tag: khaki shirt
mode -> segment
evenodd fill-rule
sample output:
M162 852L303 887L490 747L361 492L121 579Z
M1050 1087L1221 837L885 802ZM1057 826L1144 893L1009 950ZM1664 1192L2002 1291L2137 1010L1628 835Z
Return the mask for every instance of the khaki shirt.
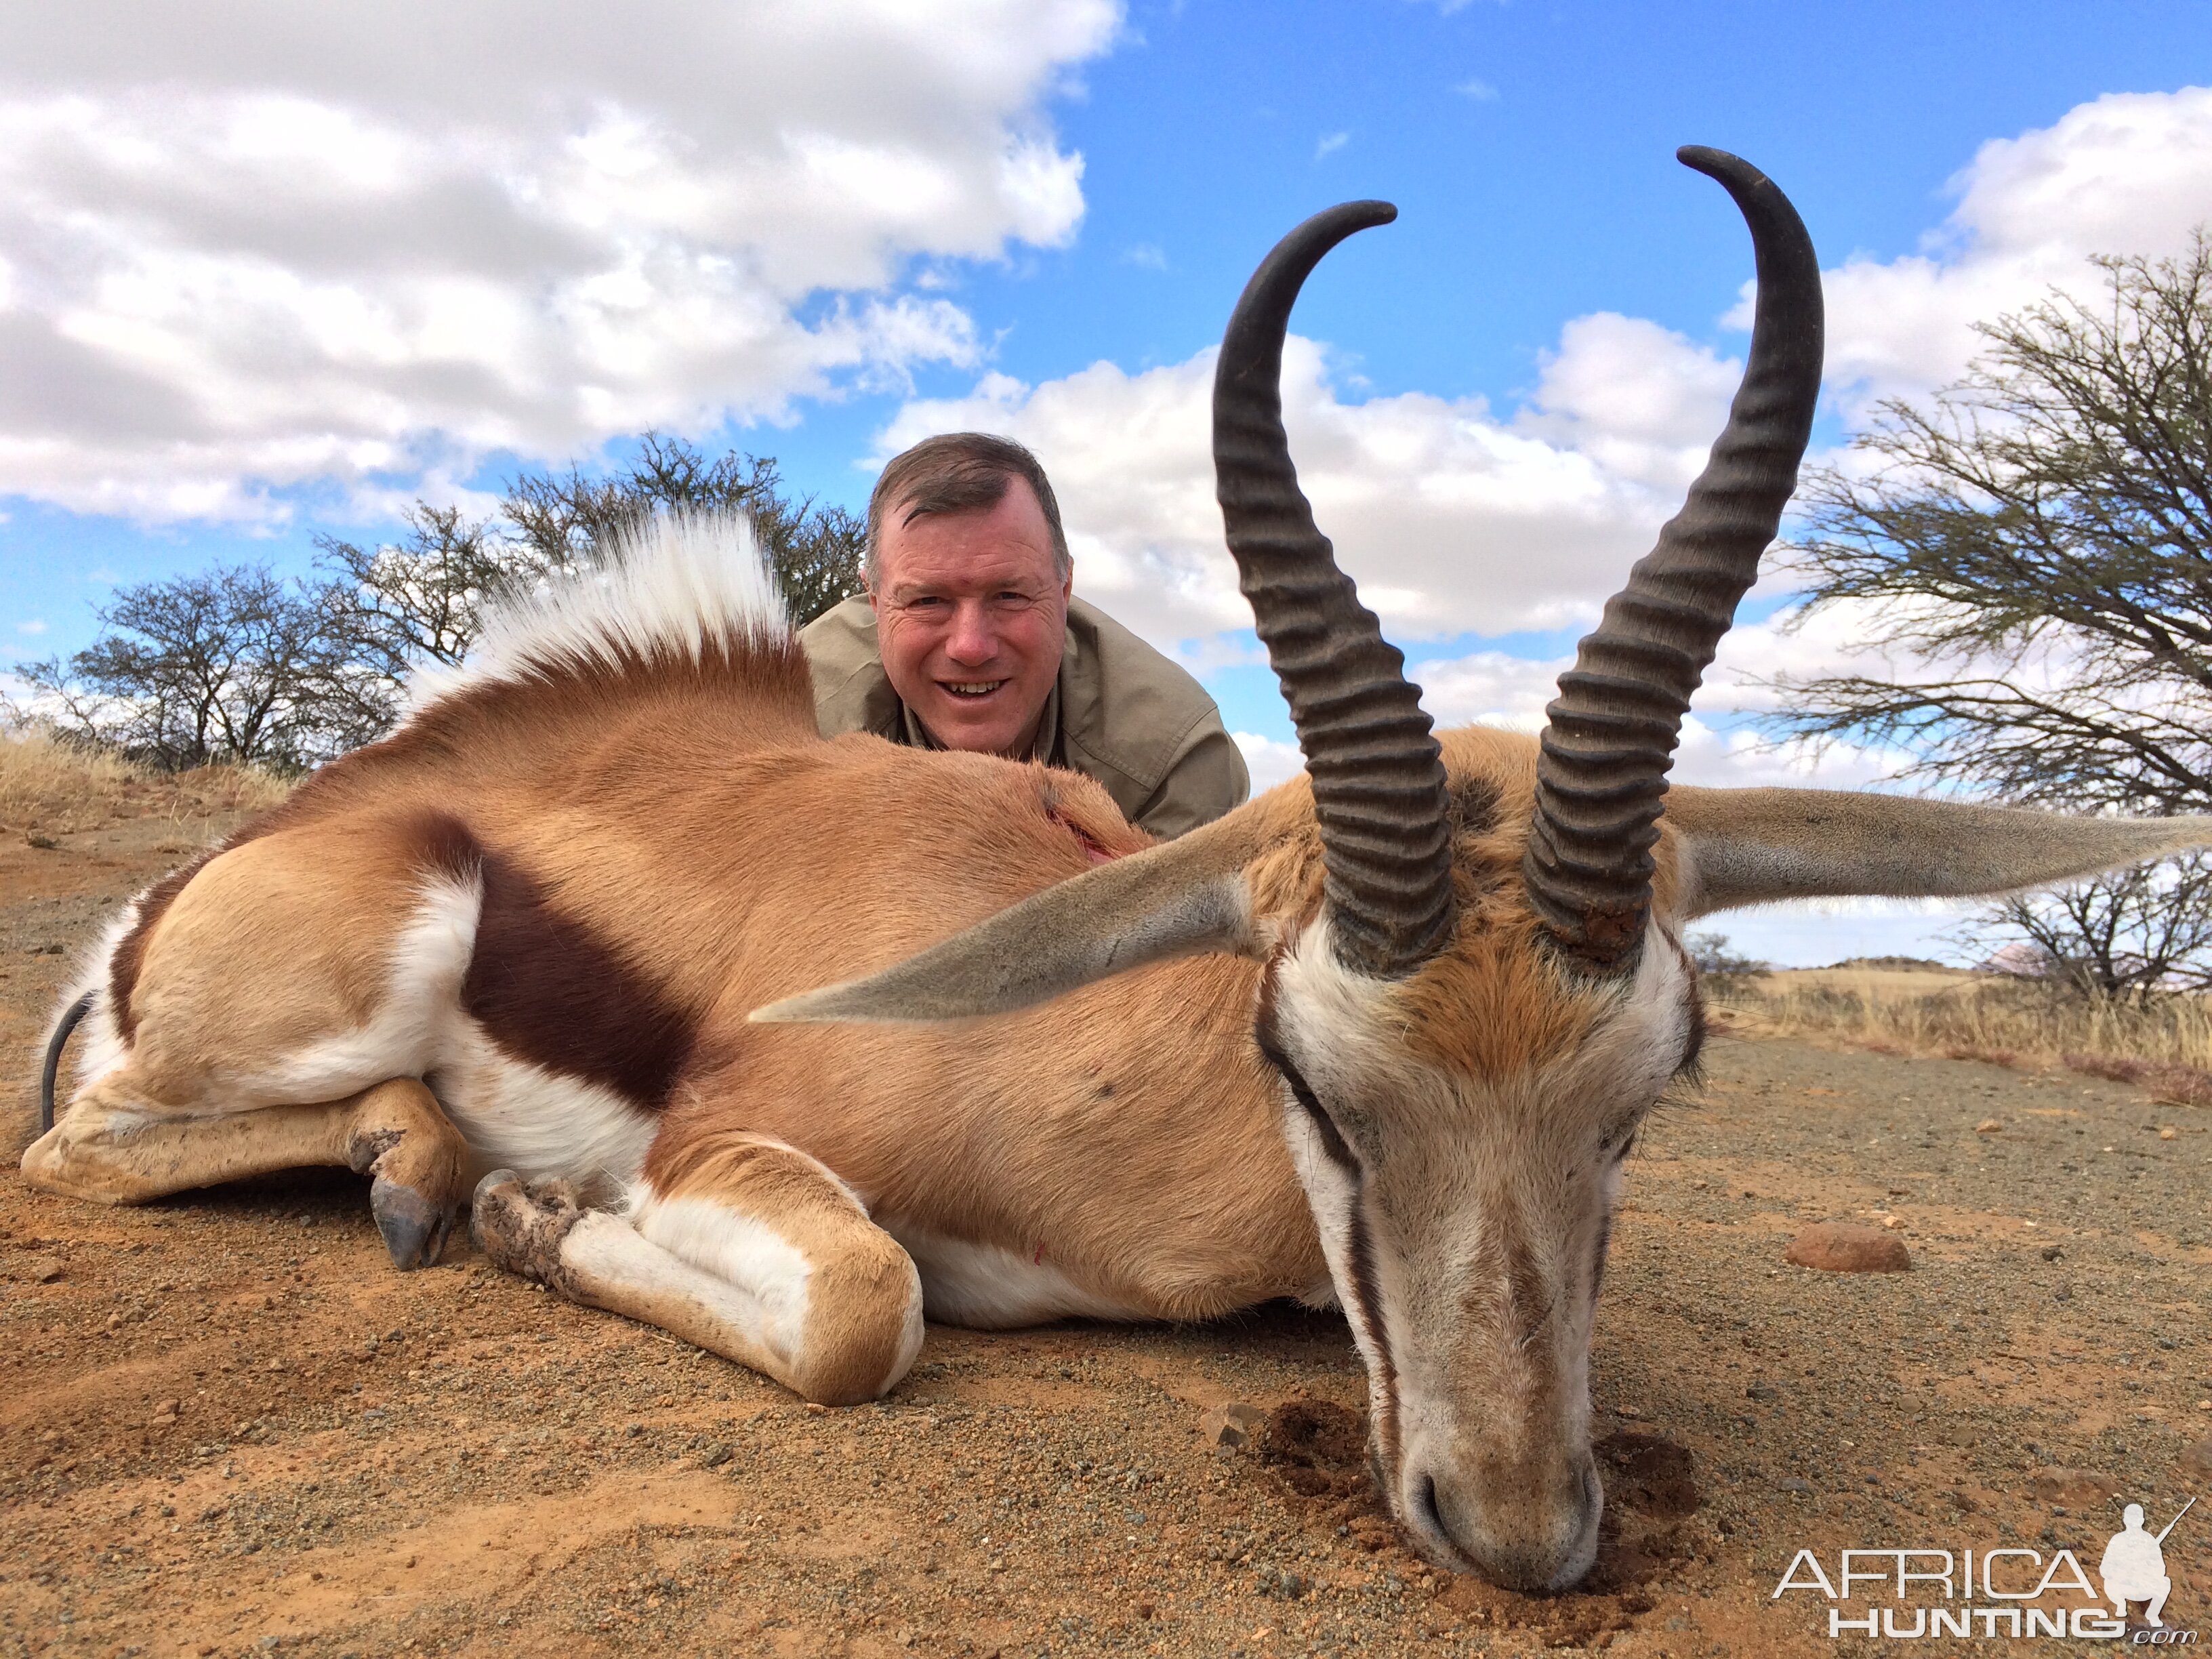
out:
M1217 706L1193 677L1084 599L1071 599L1060 670L1047 702L1031 758L1095 778L1131 821L1166 840L1218 817L1247 799L1250 780L1240 752L1223 726ZM879 659L874 611L864 595L842 602L800 630L799 639L811 665L818 726L825 738L861 730L915 747L940 748L893 690Z

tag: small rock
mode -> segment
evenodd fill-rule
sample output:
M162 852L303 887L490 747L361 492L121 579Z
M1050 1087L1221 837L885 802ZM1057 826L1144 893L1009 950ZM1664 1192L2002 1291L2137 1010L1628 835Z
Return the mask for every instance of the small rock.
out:
M2093 1510L2109 1504L2119 1493L2119 1484L2114 1478L2098 1471L2075 1468L2055 1466L2038 1469L2031 1473L2028 1484L2030 1496L2039 1501Z
M700 1461L702 1467L708 1468L720 1468L731 1461L733 1455L732 1448L724 1443L717 1443L708 1446L701 1455Z
M2001 1121L1995 1118L1987 1118L1978 1122L1975 1127L1977 1133L2001 1133L2004 1127Z
M2039 1253L2042 1259L2047 1261L2058 1261L2063 1254L2062 1247L2056 1244L2043 1246Z
M1814 1490L1809 1484L1801 1478L1789 1477L1778 1482L1780 1490L1797 1495L1810 1495Z
M1746 1397L1758 1401L1771 1402L1780 1399L1780 1391L1771 1385L1765 1382L1753 1382L1745 1389Z
M24 1278L33 1283L48 1284L58 1281L64 1277L65 1270L64 1263L53 1258L33 1256L24 1260L20 1269Z
M2182 1471L2196 1478L2212 1480L2212 1437L2196 1442L2180 1454L2179 1463Z
M26 831L25 839L27 845L35 849L43 850L58 850L60 844L55 838L35 831Z
M2158 1136L2162 1140L2172 1140L2179 1138L2178 1132L2173 1127L2160 1127L2158 1131Z
M1833 1272L1904 1272L1911 1267L1910 1254L1903 1242L1887 1231L1854 1223L1817 1223L1801 1230L1788 1247L1785 1258L1793 1264L1818 1270Z
M167 1399L158 1402L149 1420L149 1426L158 1428L172 1426L179 1420L182 1402L175 1399Z
M1212 1408L1202 1416L1200 1426L1201 1437L1208 1445L1239 1449L1248 1444L1267 1415L1261 1408L1248 1403L1235 1402Z

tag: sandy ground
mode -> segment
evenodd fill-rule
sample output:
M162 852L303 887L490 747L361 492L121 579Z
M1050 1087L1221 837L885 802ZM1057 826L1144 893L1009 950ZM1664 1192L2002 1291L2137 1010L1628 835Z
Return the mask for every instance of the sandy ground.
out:
M2166 1540L2170 1624L2212 1642L2212 1112L2157 1103L2129 1086L1768 1041L1717 1040L1706 1091L1651 1126L1632 1170L1593 1364L1610 1519L1599 1569L1582 1592L1534 1600L1430 1575L1377 1517L1358 1454L1364 1384L1341 1320L1285 1306L1195 1329L1067 1325L1006 1335L933 1328L915 1373L883 1404L827 1413L655 1333L569 1305L491 1270L462 1242L438 1269L404 1277L388 1268L357 1180L319 1171L114 1212L33 1194L11 1172L33 1128L37 1045L68 959L109 910L206 828L158 811L33 847L0 845L0 1653L973 1655L1528 1654L1547 1650L1656 1656L2006 1650L1994 1640L1832 1641L1819 1590L1771 1594L1802 1548L1833 1579L1842 1549L2033 1550L2004 1560L2004 1589L2073 1547L2092 1574L2124 1500L2145 1504L2157 1528L2196 1491L2208 1497ZM1784 1262L1796 1228L1829 1218L1893 1224L1914 1255L1909 1274L1821 1275ZM1201 1417L1231 1401L1269 1413L1253 1446L1209 1445ZM1848 1617L1886 1602L1905 1628L1935 1595L1862 1586ZM2110 1651L2112 1643L2038 1638L2033 1652Z

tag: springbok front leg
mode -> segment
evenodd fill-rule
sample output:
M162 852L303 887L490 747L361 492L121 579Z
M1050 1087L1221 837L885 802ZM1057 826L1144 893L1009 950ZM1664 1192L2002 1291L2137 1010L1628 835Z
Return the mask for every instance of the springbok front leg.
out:
M477 1188L471 1225L479 1245L494 1261L574 1300L648 1323L767 1376L811 1402L852 1405L883 1395L907 1373L923 1342L922 1290L914 1261L825 1166L779 1141L724 1134L674 1170L648 1171L628 1217L581 1208L562 1182L526 1183L512 1171L493 1171Z
M46 1190L112 1205L131 1205L248 1176L307 1167L346 1167L373 1176L371 1204L379 1230L395 1264L404 1271L436 1262L465 1191L469 1149L427 1086L414 1079L397 1079L331 1103L274 1106L215 1116L163 1115L118 1094L110 1079L92 1085L23 1155L21 1167L27 1180Z

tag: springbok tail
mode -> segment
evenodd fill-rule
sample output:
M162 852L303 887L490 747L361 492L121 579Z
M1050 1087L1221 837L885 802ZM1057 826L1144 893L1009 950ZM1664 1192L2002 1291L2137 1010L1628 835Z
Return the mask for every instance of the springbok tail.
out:
M50 1039L46 1053L40 1084L40 1127L42 1133L52 1128L55 1115L55 1090L64 1048L73 1031L91 1010L98 993L88 990L65 1009Z

